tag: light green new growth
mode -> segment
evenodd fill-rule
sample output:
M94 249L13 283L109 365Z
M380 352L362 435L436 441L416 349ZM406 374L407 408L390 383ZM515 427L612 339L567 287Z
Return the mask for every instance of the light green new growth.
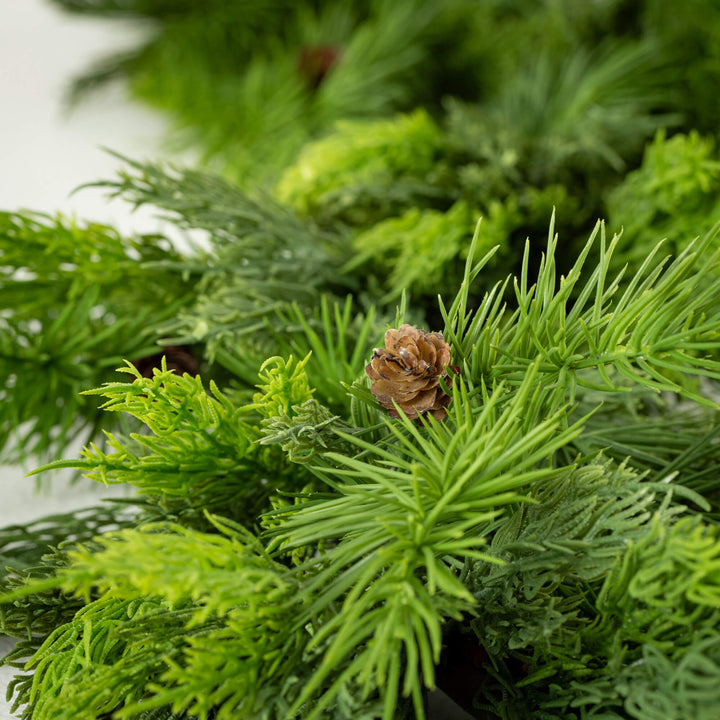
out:
M615 264L628 263L634 268L638 267L659 237L667 238L668 249L678 255L700 227L707 227L720 220L720 203L717 198L720 187L720 162L714 137L702 136L696 131L667 137L667 133L661 130L646 148L641 166L626 176L622 183L611 192L608 199L608 217L612 226L623 225L626 233L634 238L634 242L621 245Z
M387 280L388 293L381 298L381 302L396 300L404 291L413 293L426 294L437 290L438 285L445 283L440 278L454 277L456 273L451 272L451 264L465 247L467 238L474 224L474 214L465 201L459 201L446 212L431 210L410 209L398 218L392 218L375 224L368 230L358 233L353 240L356 255L342 267L344 272L350 272L372 260L378 267L393 268ZM488 250L493 246L489 243L484 249ZM433 272L428 274L428 268L433 268Z
M295 164L284 173L277 185L276 194L280 199L304 214L314 214L320 209L332 215L342 215L344 205L354 213L359 213L360 209L353 207L364 192L369 194L369 199L391 207L393 199L397 200L407 184L410 190L413 178L418 187L424 185L440 152L440 130L425 111L417 111L412 114L367 122L339 123L335 133L306 147Z

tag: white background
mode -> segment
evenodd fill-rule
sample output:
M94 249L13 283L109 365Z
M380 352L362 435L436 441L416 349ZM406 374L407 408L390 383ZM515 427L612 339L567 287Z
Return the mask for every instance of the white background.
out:
M153 28L136 23L103 20L63 14L47 0L0 0L0 210L29 209L110 223L127 233L156 231L162 226L148 211L131 214L131 207L118 199L110 204L99 190L86 190L70 195L79 184L113 177L120 163L100 148L107 147L138 160L155 159L162 155L167 126L163 116L129 100L120 82L91 95L82 105L70 111L63 99L71 78L87 69L93 60L137 44ZM33 478L24 478L25 467L0 467L0 527L23 522L48 514L96 504L106 491L103 487L85 480L70 486L65 476L55 477L39 491ZM0 667L0 720L11 719L5 699L5 687L13 671ZM10 646L0 639L0 654Z

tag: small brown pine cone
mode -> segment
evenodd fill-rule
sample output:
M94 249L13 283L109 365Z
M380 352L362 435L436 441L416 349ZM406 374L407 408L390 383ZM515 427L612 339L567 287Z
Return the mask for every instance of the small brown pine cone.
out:
M387 408L391 417L400 417L393 401L412 420L428 412L438 420L444 419L451 397L444 392L439 384L441 378L447 378L448 370L459 375L459 367L449 365L451 349L441 333L430 333L405 324L398 329L389 329L385 335L385 349L374 349L371 362L365 368L366 373L372 381L371 391L381 405Z
M339 46L329 44L321 45L304 46L300 50L298 58L298 71L301 77L307 81L311 89L317 90L330 70L339 62L342 52Z

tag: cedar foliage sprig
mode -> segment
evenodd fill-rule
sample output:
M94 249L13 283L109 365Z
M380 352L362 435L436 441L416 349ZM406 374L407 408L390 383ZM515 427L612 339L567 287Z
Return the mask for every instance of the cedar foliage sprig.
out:
M134 377L131 383L107 383L101 388L86 392L108 398L102 407L107 411L124 413L138 419L146 431L124 435L107 433L105 450L92 443L81 452L81 459L56 461L39 468L36 473L70 467L101 483L127 483L170 513L182 513L189 520L205 509L222 512L240 519L252 519L265 505L269 492L284 484L288 471L282 456L258 445L262 432L256 421L257 404L237 407L210 380L208 393L200 377L180 376L166 369L164 358L161 367L154 370L152 379L144 377L130 364L121 369ZM273 485L265 488L260 481L268 474L272 479ZM272 389L269 393L257 397L273 405Z
M99 183L113 195L121 195L136 206L148 204L168 213L171 220L183 230L200 231L209 239L209 249L197 249L194 255L167 266L180 273L201 274L196 289L196 301L181 310L163 329L167 344L203 343L210 358L221 348L232 348L237 339L249 337L261 346L256 356L261 361L272 353L272 343L263 345L262 339L267 340L267 325L273 326L277 312L297 303L306 311L314 308L322 291L344 280L336 273L344 254L344 236L339 233L321 231L311 223L300 220L292 210L262 193L253 195L217 177L191 169L178 170L153 164L143 164L123 158L130 168L120 172L118 181Z

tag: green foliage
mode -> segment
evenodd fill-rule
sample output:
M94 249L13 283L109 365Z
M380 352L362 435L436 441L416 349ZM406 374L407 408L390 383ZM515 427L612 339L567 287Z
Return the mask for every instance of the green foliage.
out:
M184 513L193 518L203 507L239 517L252 517L266 502L267 495L281 480L284 468L257 447L260 430L249 421L247 408L236 407L211 380L208 394L200 377L180 376L163 368L154 370L152 378L143 377L133 366L123 369L134 377L131 383L110 383L90 393L108 398L103 407L106 411L125 413L139 420L148 430L127 436L107 434L108 453L92 443L81 451L82 459L53 462L35 472L72 466L91 479L105 483L129 483L169 512ZM261 482L268 472L273 485L266 487Z
M471 575L480 609L471 626L496 667L486 679L481 702L505 718L522 718L531 703L544 718L595 717L670 718L713 717L718 666L713 628L717 622L716 527L704 525L697 517L672 521L677 512L667 501L652 515L653 494L663 487L643 482L626 469L606 465L587 466L555 483L537 484L530 496L540 504L525 506L509 517L494 537L493 546L507 562L503 566L480 564ZM521 681L513 680L521 663L523 668Z
M572 173L579 172L589 179L607 166L618 171L641 147L642 141L660 125L672 119L650 114L667 96L653 75L658 72L656 47L650 42L626 45L609 43L590 51L583 46L562 55L544 53L534 54L522 72L516 72L487 103L475 108L455 106L454 128L470 153L476 146L481 151L491 142L499 143L504 153L516 162L515 171L532 184L541 186L549 182L568 181Z
M131 381L108 383L90 394L105 397L104 411L128 415L144 425L145 432L108 435L109 453L90 445L80 460L60 461L47 467L74 467L103 482L127 482L140 490L138 528L81 536L56 561L46 560L35 582L29 569L16 575L4 600L9 628L21 628L20 616L36 612L35 633L10 660L30 655L34 676L16 681L16 702L30 702L32 717L73 717L83 707L128 718L154 710L203 718L359 716L393 718L410 703L416 717L423 717L423 687L434 687L448 624L470 624L494 666L481 690L483 704L496 710L499 687L512 688L507 717L534 702L548 709L593 705L584 698L602 695L597 707L640 706L640 694L620 689L608 700L604 682L634 671L634 660L649 653L664 667L680 644L630 639L627 664L621 642L607 639L613 616L603 603L616 563L627 562L634 547L642 564L657 546L646 539L656 526L686 537L676 515L690 502L700 514L711 507L698 491L716 492L706 478L716 453L712 433L685 432L663 453L649 455L643 432L610 445L610 452L653 473L644 479L625 465L578 454L596 454L602 440L599 399L625 396L617 423L626 429L651 406L658 415L654 427L670 432L683 419L662 416L672 403L650 403L656 391L674 391L694 404L714 408L691 378L718 379L717 363L707 354L717 348L720 324L716 286L710 282L714 230L668 265L651 257L633 277L609 275L617 237L608 243L599 224L568 274L558 280L555 265L557 240L552 226L535 282L530 282L529 249L514 285L514 310L504 298L510 279L475 299L473 285L492 257L478 230L470 246L457 296L442 308L446 337L462 373L448 390L453 398L445 421L382 418L361 378L371 342L381 333L371 313L356 315L350 295L342 305L325 295L314 317L295 304L275 314L276 327L266 326L267 339L288 353L257 365L252 398L245 385L221 391L214 382L157 368L149 379L128 362ZM246 384L248 367L240 352L221 351L220 360ZM82 595L86 605L68 604L48 634L60 591ZM694 662L703 656L700 645L689 648L687 682L699 688ZM599 265L586 269L593 243L599 243ZM676 473L691 489L666 484ZM684 708L701 707L694 689ZM264 529L258 538L234 523ZM709 616L698 614L700 628L710 628ZM404 321L404 297L395 324ZM314 387L311 374L325 382Z
M657 38L663 55L668 59L665 74L666 79L675 86L674 98L678 108L687 117L687 126L705 132L717 132L716 114L714 110L715 96L712 89L720 78L720 44L717 39L720 26L720 10L716 3L699 0L692 0L685 5L682 12L673 17L672 12L674 6L670 0L647 0L637 5L640 12L640 22L645 32Z
M304 214L319 216L320 221L341 218L362 226L392 214L398 205L406 205L423 189L432 194L428 176L433 169L441 146L441 131L425 111L417 111L385 120L340 123L334 133L305 147L295 164L286 170L276 188L277 196Z
M295 302L305 311L314 307L323 289L340 280L337 270L343 258L345 241L342 235L320 231L311 224L302 221L289 209L263 194L251 195L225 181L204 173L129 162L130 170L122 172L118 181L101 184L137 205L149 204L171 213L174 222L182 229L207 233L210 247L172 265L177 272L198 276L195 302L185 306L162 328L168 344L203 343L207 354L212 360L220 349L231 352L241 342L244 353L253 353L245 378L254 377L257 366L273 352L272 329L279 311L289 309Z
M470 572L467 583L478 601L478 610L470 625L485 650L508 672L509 656L528 666L528 676L546 677L592 656L580 643L581 634L593 626L594 617L587 612L588 592L594 583L608 575L631 541L646 536L657 491L666 492L664 487L644 481L628 468L605 461L567 469L546 480L535 483L528 495L530 502L502 518L488 551L503 564L478 563ZM663 508L662 520L668 524L677 512Z
M710 133L715 111L718 12L695 0L679 16L666 0L590 3L521 0L365 2L56 0L76 12L143 17L153 24L145 46L104 61L78 88L125 73L135 92L172 112L215 167L262 188L242 189L206 173L128 161L118 180L99 184L137 205L154 205L197 243L181 256L159 237L124 239L108 228L24 215L0 215L0 367L3 377L0 441L15 442L16 456L57 451L83 423L93 432L117 418L104 446L89 443L80 459L50 463L141 491L120 505L0 532L0 558L10 567L0 589L0 631L23 639L5 660L21 672L9 690L24 719L151 720L423 719L426 689L439 685L477 717L642 720L711 720L718 704L718 397L720 329L717 241L717 217L718 158ZM452 399L445 420L389 418L372 395L364 368L385 330L405 322L444 333L461 373L442 388ZM204 361L188 374L170 372L171 356L150 374L139 361L159 343L191 346ZM606 211L625 236L608 239L600 222L586 243L580 230ZM553 219L546 244L535 241L556 205L564 227L557 238ZM108 375L125 359L127 382Z
M257 539L237 525L209 518L219 534L200 533L178 526L147 525L143 529L108 533L93 550L73 551L70 565L55 581L82 593L98 587L102 594L46 640L30 663L37 666L35 685L19 682L17 703L22 699L33 701L31 717L78 717L92 707L94 715L115 710L119 717L138 717L137 713L172 706L172 712L183 715L185 709L198 718L282 717L301 683L289 658L300 657L309 636L294 623L301 601L297 594L297 581L266 555ZM139 593L153 598L141 604L133 600ZM137 562L136 553L141 549L145 561ZM339 704L347 707L350 697L344 697ZM188 682L194 689L187 695ZM137 695L145 687L144 698Z
M337 423L341 419L312 397L314 390L309 387L305 367L311 356L307 356L302 362L293 363L292 355L286 361L278 357L268 359L261 367L259 376L267 382L258 386L262 392L256 395L252 406L261 414L262 438L257 441L264 445L279 444L291 462L307 463L319 452L328 451L328 444L338 445L339 441L330 433L345 423ZM267 369L271 364L276 367Z
M718 432L716 410L653 395L633 393L625 394L616 402L604 400L603 405L587 422L582 436L574 444L585 456L601 451L619 461L624 461L641 472L661 473L663 477L701 496L717 514L720 497L716 470L717 458L715 438ZM584 396L581 406L589 410L598 406L601 401L598 393ZM710 397L715 397L715 389L706 385L705 390ZM687 496L696 504L697 496Z
M59 5L77 12L151 19L154 30L144 46L101 61L76 83L76 94L118 75L128 76L135 94L170 113L184 132L184 141L200 145L207 159L233 177L271 180L292 161L305 143L330 131L340 119L372 119L420 107L436 114L447 95L487 106L492 133L506 130L497 123L505 119L516 141L522 132L538 131L536 147L555 152L624 163L626 151L635 152L640 136L669 118L652 118L647 110L679 111L704 122L713 117L714 102L707 89L713 87L716 13L707 14L704 1L695 0L680 24L668 22L667 1L579 5L571 0L540 4L499 0L478 7L472 0L376 2L353 0L300 4L277 0L206 2L201 5L151 0L124 2L85 0L55 0ZM690 87L679 67L693 68Z
M292 159L304 142L345 117L372 117L412 106L442 93L442 78L434 65L439 43L449 44L450 33L464 31L456 16L469 2L427 3L416 0L368 2L364 0L299 4L276 0L220 2L166 4L165 0L122 3L105 3L57 0L60 5L82 12L135 15L154 19L155 32L145 46L101 61L75 84L77 94L117 75L128 74L135 94L170 113L192 143L200 140L207 159L236 179L268 180Z
M592 646L594 661L600 665L591 680L579 677L573 684L577 699L573 704L588 709L594 706L621 708L639 720L694 717L710 720L716 712L717 682L720 675L719 643L715 632L720 604L717 569L719 546L716 526L704 524L699 518L685 518L668 525L656 516L648 533L629 547L606 578L597 599L598 620L586 633Z
M192 295L187 282L169 266L179 257L166 240L152 236L124 239L113 229L93 223L82 227L61 218L54 219L39 215L0 213L0 299L3 309L0 321L0 442L4 461L20 461L29 456L49 457L65 447L71 439L82 432L94 435L103 421L95 403L78 393L108 379L114 367L127 358L135 360L157 352L158 326ZM161 267L150 270L146 263L162 263Z
M358 312L354 314L353 296L347 295L343 304L338 301L330 301L324 293L320 299L319 307L310 315L304 315L297 303L280 316L283 322L282 333L275 337L282 354L311 352L304 362L310 384L317 389L327 404L340 411L346 411L349 401L345 386L351 384L363 371L372 348L373 338L382 333L383 325L375 310L375 306L371 305L366 313Z
M0 564L4 568L11 563L15 571L26 571L40 563L48 548L57 548L62 544L85 542L106 531L114 530L133 522L133 516L116 503L108 506L93 507L68 513L49 515L24 525L11 525L0 529Z
M553 468L537 469L555 448L567 443L578 430L574 427L558 433L559 414L526 431L533 422L523 415L533 388L534 372L529 372L526 380L506 406L501 387L478 408L460 382L454 389L465 401L453 404L450 424L432 422L422 431L406 418L397 425L388 423L388 444L373 444L347 433L340 436L365 452L361 458L332 452L325 456L330 465L313 469L338 493L336 498L312 500L275 511L282 523L271 529L275 544L285 550L339 537L338 545L307 562L322 568L306 592L316 592L311 607L315 613L332 604L341 592L346 593L341 612L314 635L311 648L327 644L322 661L294 707L311 698L341 660L348 660L350 665L316 704L308 717L316 717L344 683L352 680L367 692L379 686L385 701L384 718L392 718L399 691L412 697L416 713L422 716L421 683L434 686L434 666L440 657L442 622L450 618L460 619L473 604L457 573L466 557L485 557L481 546L502 506L519 501L518 490L557 471ZM354 517L351 530L343 526L345 517Z
M369 229L356 235L353 242L356 249L355 257L344 267L345 271L349 271L370 260L379 268L392 271L386 281L388 292L380 301L396 299L405 291L422 294L436 293L439 284L455 286L458 273L452 273L452 261L456 259L467 242L474 224L474 215L464 201L459 201L445 213L432 210L411 209L398 218L394 218L375 224ZM490 242L485 249L492 247Z
M511 312L503 301L508 280L485 294L476 309L469 308L469 284L480 272L488 256L475 265L470 252L461 289L450 308L442 310L446 321L445 335L468 376L478 383L483 378L514 382L539 358L543 384L552 404L575 400L578 388L625 393L636 387L677 392L699 404L716 408L716 403L696 391L682 375L699 375L720 380L717 362L709 355L720 346L717 284L704 283L712 274L716 255L707 255L719 230L718 225L699 242L691 244L667 266L653 258L661 246L657 245L634 276L624 280L621 273L613 277L608 275L611 258L619 237L606 244L604 225L599 222L571 270L558 279L555 262L556 238L551 224L547 247L534 284L528 284L529 242L520 278L514 278L514 298L517 308ZM598 234L600 238L598 264L589 270L583 268ZM472 245L478 246L477 232Z
M456 285L456 262L464 249L461 229L475 223L474 208L488 220L483 230L489 247L498 243L504 262L519 269L525 233L541 231L555 204L567 208L570 226L576 230L601 210L606 188L628 164L635 162L644 142L658 128L678 119L657 111L668 98L656 79L659 75L654 45L647 43L609 43L592 51L582 46L561 53L534 55L479 103L448 98L439 122L432 121L425 110L370 122L346 121L325 137L308 145L281 177L275 194L324 226L334 226L340 221L353 227L356 253L342 269L356 273L370 258L387 292L380 301L394 298L406 289L430 296Z
M651 246L661 237L667 238L668 248L677 255L695 236L698 227L707 227L720 219L720 202L717 197L720 186L720 162L712 137L703 137L694 131L686 135L680 134L669 137L663 132L658 133L652 143L647 146L641 167L627 175L621 184L614 189L608 200L610 219L614 226L623 225L624 234L632 241L624 244L617 260L635 267L642 263Z
M186 613L186 628L191 631L183 649L183 658L176 660L171 657L161 677L165 689L158 689L151 700L146 698L134 708L130 704L120 716L131 717L137 710L172 704L174 713L186 709L200 718L207 718L209 713L218 718L246 716L259 709L255 689L291 669L283 662L293 655L292 637L283 631L292 620L294 584L284 577L283 568L274 564L249 534L239 528L223 525L221 534L206 535L174 527L171 535L148 526L141 536L128 531L115 539L108 538L101 553L83 553L76 557L66 579L68 586L80 588L82 576L89 585L108 579L105 588L122 597L148 593L161 596L173 607L182 607L189 598L192 606ZM133 546L145 547L154 542L158 552L147 553L148 562L141 566L130 560L134 555ZM190 697L185 691L190 677L195 688ZM173 586L181 591L177 595L165 591ZM195 558L191 566L187 565L188 552ZM295 645L297 651L301 639L298 635Z
M163 667L163 658L169 660L178 653L181 642L182 618L172 614L155 599L123 601L109 597L92 602L80 609L72 620L56 629L45 641L25 667L34 674L17 677L10 689L16 693L14 708L18 709L21 703L29 703L21 712L21 718L65 718L97 716L106 711L133 701L148 679Z
M313 354L271 358L261 365L255 396L242 389L221 391L214 383L157 368L150 379L128 364L132 382L108 384L92 393L106 397L105 411L128 414L145 424L147 432L108 438L112 454L90 446L79 461L60 461L50 467L77 467L96 480L131 483L150 499L136 529L108 532L63 554L62 566L46 565L37 582L14 581L4 604L17 614L58 601L57 589L82 595L89 602L44 639L21 646L14 658L31 653L36 680L18 679L16 700L30 701L34 717L70 717L82 706L131 718L143 709L211 717L359 716L393 718L410 701L416 716L423 717L423 686L434 687L448 623L470 623L494 668L481 689L481 703L495 709L499 687L512 688L507 717L534 702L546 708L589 707L615 673L633 673L635 658L654 653L660 665L672 662L678 643L641 642L630 630L627 664L620 640L607 639L615 618L606 601L619 563L651 563L659 527L684 539L687 525L665 482L678 471L700 490L715 452L712 433L687 433L664 453L647 458L642 432L610 448L619 460L625 455L654 474L644 479L625 465L574 455L597 450L596 419L587 413L603 394L627 396L620 424L637 418L652 391L672 389L698 404L714 405L681 376L718 374L706 352L716 347L719 322L714 285L698 292L712 264L706 257L714 233L665 267L651 260L628 280L608 277L613 248L598 226L568 276L556 281L556 239L552 228L536 281L529 282L528 254L515 286L515 311L503 305L504 282L472 308L472 285L493 253L481 257L480 233L472 239L458 296L443 311L454 360L462 365L445 421L378 420L375 400L358 378L374 331L372 315L358 318L355 345L345 338L353 323L352 298L341 305L324 301L317 316L320 333L296 305L278 320L290 328L284 347L319 351L314 372L329 374L327 388L346 381L349 397L332 412L309 380ZM605 709L641 704L640 694L620 688L594 704ZM686 597L687 613L709 629L709 616L693 614L694 593L713 598L702 575L687 571L700 585ZM704 512L709 504L696 492L676 486L674 495ZM601 263L588 273L583 267L599 238ZM153 504L175 524L151 522ZM231 520L266 528L257 538ZM686 677L693 689L700 682L693 664ZM703 656L699 645L688 650L693 663ZM695 690L685 707L699 707ZM47 627L47 606L36 627ZM660 607L657 623L669 621Z
M260 379L266 381L257 387L262 391L254 396L254 405L265 419L293 412L293 407L301 404L311 399L313 391L309 386L307 376L304 369L310 356L299 362L293 362L292 355L286 361L279 357L270 358L264 362L259 371Z

